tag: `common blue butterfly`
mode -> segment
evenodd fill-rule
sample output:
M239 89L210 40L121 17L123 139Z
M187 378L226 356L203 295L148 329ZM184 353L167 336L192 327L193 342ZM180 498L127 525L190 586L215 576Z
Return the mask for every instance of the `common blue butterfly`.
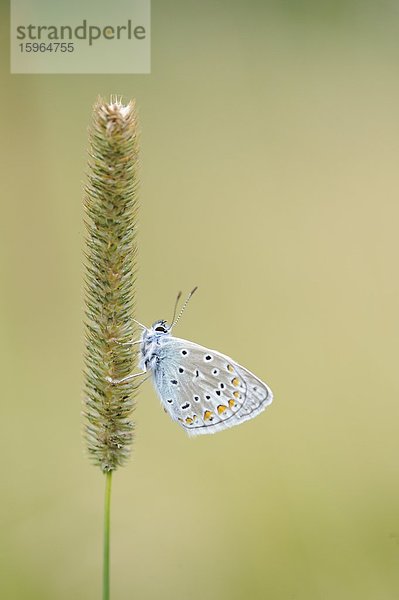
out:
M112 383L121 383L149 372L166 412L191 435L214 433L239 424L256 416L272 403L273 395L268 385L229 357L217 351L206 348L198 344L172 336L171 329L177 323L195 288L188 297L177 319L169 327L165 320L159 320L149 328L139 323L143 330L140 342L140 367L143 371Z

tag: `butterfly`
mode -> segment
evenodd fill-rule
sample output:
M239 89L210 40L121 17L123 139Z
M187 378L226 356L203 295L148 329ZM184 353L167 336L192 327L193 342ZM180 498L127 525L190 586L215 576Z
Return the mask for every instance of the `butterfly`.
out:
M143 329L140 341L140 367L143 372L125 377L119 383L150 372L154 385L166 412L191 435L214 433L239 424L256 416L272 403L273 394L268 385L229 357L217 351L206 348L198 344L172 336L171 331L179 319L190 298L197 288L193 289L176 319L169 326L165 320L156 321L149 329L136 321ZM176 302L175 311L179 297Z

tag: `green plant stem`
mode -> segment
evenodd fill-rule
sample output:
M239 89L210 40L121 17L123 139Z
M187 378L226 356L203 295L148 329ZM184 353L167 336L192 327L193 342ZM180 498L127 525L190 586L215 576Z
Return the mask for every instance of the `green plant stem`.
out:
M105 474L106 479L104 509L104 523L103 556L103 600L109 600L110 596L110 515L111 493L112 471L110 471Z

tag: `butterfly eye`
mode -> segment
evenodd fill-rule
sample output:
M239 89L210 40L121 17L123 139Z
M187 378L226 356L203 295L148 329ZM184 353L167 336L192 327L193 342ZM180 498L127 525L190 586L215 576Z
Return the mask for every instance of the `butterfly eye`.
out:
M159 326L155 328L155 331L159 332L166 333L166 331L165 327L161 326Z

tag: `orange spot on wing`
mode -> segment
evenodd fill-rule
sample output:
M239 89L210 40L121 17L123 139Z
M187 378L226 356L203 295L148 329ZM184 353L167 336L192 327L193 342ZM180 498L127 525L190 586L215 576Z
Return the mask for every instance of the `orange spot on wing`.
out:
M217 408L218 414L220 415L224 413L227 409L227 406L223 405L219 405Z
M234 408L236 404L234 400L233 399L230 399L229 398L228 403L230 407L230 408Z
M240 398L240 392L238 391L234 391L233 394L236 398Z
M233 366L230 364L227 365L227 369L229 372L233 372L234 370Z
M187 424L191 424L193 423L193 419L190 417L186 417L185 421Z
M204 413L204 419L205 421L212 420L213 418L213 413L211 411L207 410Z
M238 377L235 377L233 378L231 383L236 387L240 385L240 381Z

